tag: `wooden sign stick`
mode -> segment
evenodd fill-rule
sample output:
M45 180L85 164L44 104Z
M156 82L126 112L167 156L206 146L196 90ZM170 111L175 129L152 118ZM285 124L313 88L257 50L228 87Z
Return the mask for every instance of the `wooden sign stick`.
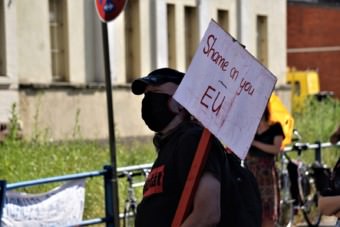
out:
M195 192L202 172L208 153L208 149L209 143L211 139L211 134L209 130L205 128L202 134L191 166L180 200L172 223L172 227L179 227L187 216L193 201L194 192Z

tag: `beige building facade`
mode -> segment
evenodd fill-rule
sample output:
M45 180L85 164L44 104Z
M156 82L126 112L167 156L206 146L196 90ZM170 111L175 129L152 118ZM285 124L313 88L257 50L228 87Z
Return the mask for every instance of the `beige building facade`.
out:
M16 103L23 128L23 133L26 138L41 136L51 140L79 138L92 139L107 139L108 135L103 48L102 25L97 15L94 0L20 0L14 1L0 0L0 122L8 122L11 115L11 106ZM115 134L121 138L153 135L144 125L140 115L140 97L133 96L130 91L130 84L132 80L146 74L156 68L169 66L184 71L188 68L197 46L211 19L215 20L227 31L240 42L278 77L277 89L284 85L286 70L286 0L128 0L124 11L113 21L107 23L114 110Z

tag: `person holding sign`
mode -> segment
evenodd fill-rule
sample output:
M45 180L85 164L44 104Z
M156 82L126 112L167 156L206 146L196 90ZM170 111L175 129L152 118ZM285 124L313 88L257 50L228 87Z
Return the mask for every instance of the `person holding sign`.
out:
M256 178L260 191L262 203L262 227L275 227L275 221L278 217L279 201L277 172L275 166L275 162L274 158L281 150L282 143L285 136L281 124L278 122L273 124L269 121L270 117L269 107L267 106L259 124L256 134L246 158L246 164Z
M137 95L145 94L142 101L141 114L145 123L150 129L156 133L153 139L154 144L157 151L157 157L145 183L143 191L143 198L138 206L135 224L136 227L148 227L171 226L191 165L198 144L203 130L202 125L192 118L188 111L175 101L172 97L185 74L170 68L162 68L153 71L145 77L134 80L131 87L133 93ZM224 215L226 204L221 202L224 196L220 189L227 187L223 182L223 171L225 171L226 155L223 147L219 141L214 137L212 137L209 148L210 150L201 175L194 195L191 209L181 226L229 226L226 222L227 215Z

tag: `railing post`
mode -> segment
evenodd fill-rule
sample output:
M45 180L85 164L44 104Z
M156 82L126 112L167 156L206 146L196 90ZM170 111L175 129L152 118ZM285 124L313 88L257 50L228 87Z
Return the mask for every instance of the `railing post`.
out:
M114 210L113 191L113 175L112 166L110 166L106 165L105 167L104 165L104 170L106 170L104 176L104 180L105 200L105 212L106 226L109 227L113 227L114 225Z
M321 164L322 162L321 149L322 145L321 147L321 143L320 141L316 141L317 147L315 149L315 161L319 162Z
M4 180L0 180L0 225L1 227L1 223L3 208L4 208L6 187L6 181Z

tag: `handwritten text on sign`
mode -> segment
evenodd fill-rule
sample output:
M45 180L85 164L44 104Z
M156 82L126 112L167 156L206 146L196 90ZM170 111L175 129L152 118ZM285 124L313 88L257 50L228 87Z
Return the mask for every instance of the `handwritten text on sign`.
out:
M185 76L182 82L173 97L180 103L219 139L242 159L246 156L256 131L260 119L276 82L276 77L262 65L246 50L228 34L221 29L214 21L211 21L207 30L204 35Z

